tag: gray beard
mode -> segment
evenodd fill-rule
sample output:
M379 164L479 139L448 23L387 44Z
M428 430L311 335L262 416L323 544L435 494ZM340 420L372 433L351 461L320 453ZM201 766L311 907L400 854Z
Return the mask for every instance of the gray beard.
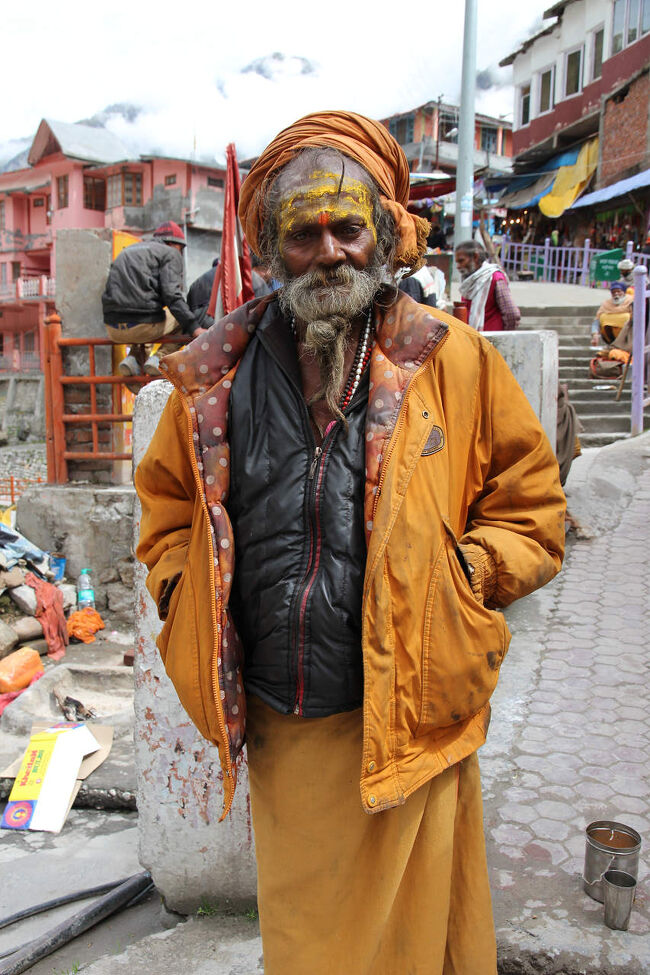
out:
M311 399L310 404L324 398L332 414L343 419L343 415L339 407L339 400L344 381L344 359L352 322L358 316L371 304L383 281L383 269L378 265L359 271L346 264L328 271L311 271L294 278L288 277L285 268L276 267L273 272L286 281L279 296L280 306L286 315L305 323L304 350L315 357L319 367L321 387Z

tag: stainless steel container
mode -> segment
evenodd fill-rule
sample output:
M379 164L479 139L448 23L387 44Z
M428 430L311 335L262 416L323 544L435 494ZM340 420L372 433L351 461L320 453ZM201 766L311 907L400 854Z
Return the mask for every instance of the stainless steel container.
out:
M603 876L604 906L604 922L610 929L627 931L636 889L636 879L626 872L618 870L608 870Z
M627 873L636 881L638 874L639 853L641 845L641 838L637 831L622 823L614 821L595 821L586 828L586 847L583 877L583 889L587 894L600 903L604 903L603 876L609 870L618 870Z

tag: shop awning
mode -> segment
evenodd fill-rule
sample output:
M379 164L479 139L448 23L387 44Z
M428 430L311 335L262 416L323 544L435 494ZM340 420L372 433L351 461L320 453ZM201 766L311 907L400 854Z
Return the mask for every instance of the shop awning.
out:
M512 189L498 200L498 206L510 209L523 209L536 205L544 194L548 192L552 185L556 176L555 172L551 172L543 175L534 180L534 182L525 187L517 189Z
M578 159L580 148L576 147L558 154L537 167L534 173L521 174L508 181L506 192L498 201L498 205L512 209L522 209L535 206L544 195L549 192L558 171L561 167L572 166ZM493 180L489 179L485 182L490 185Z
M572 205L586 187L596 169L598 161L598 138L596 137L583 144L580 149L577 160L571 165L563 165L558 170L552 188L539 199L539 209L547 217L556 218L562 215L566 209Z
M623 196L637 189L650 186L650 169L648 169L632 177L618 181L604 188L585 195L579 200L572 205L571 209L598 204L619 197Z

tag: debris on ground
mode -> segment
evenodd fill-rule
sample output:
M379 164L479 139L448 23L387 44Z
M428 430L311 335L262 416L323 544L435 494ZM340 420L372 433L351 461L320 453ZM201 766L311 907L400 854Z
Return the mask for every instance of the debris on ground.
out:
M20 691L29 686L36 674L42 674L44 669L38 652L30 647L23 647L7 655L0 663L0 693L9 693Z

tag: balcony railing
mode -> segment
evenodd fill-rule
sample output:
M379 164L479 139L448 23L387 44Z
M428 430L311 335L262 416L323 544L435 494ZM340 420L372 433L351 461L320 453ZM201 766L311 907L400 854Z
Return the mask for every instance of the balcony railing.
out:
M0 284L0 301L8 301L37 300L45 298L53 298L55 294L55 278L45 275L22 277L13 282Z

